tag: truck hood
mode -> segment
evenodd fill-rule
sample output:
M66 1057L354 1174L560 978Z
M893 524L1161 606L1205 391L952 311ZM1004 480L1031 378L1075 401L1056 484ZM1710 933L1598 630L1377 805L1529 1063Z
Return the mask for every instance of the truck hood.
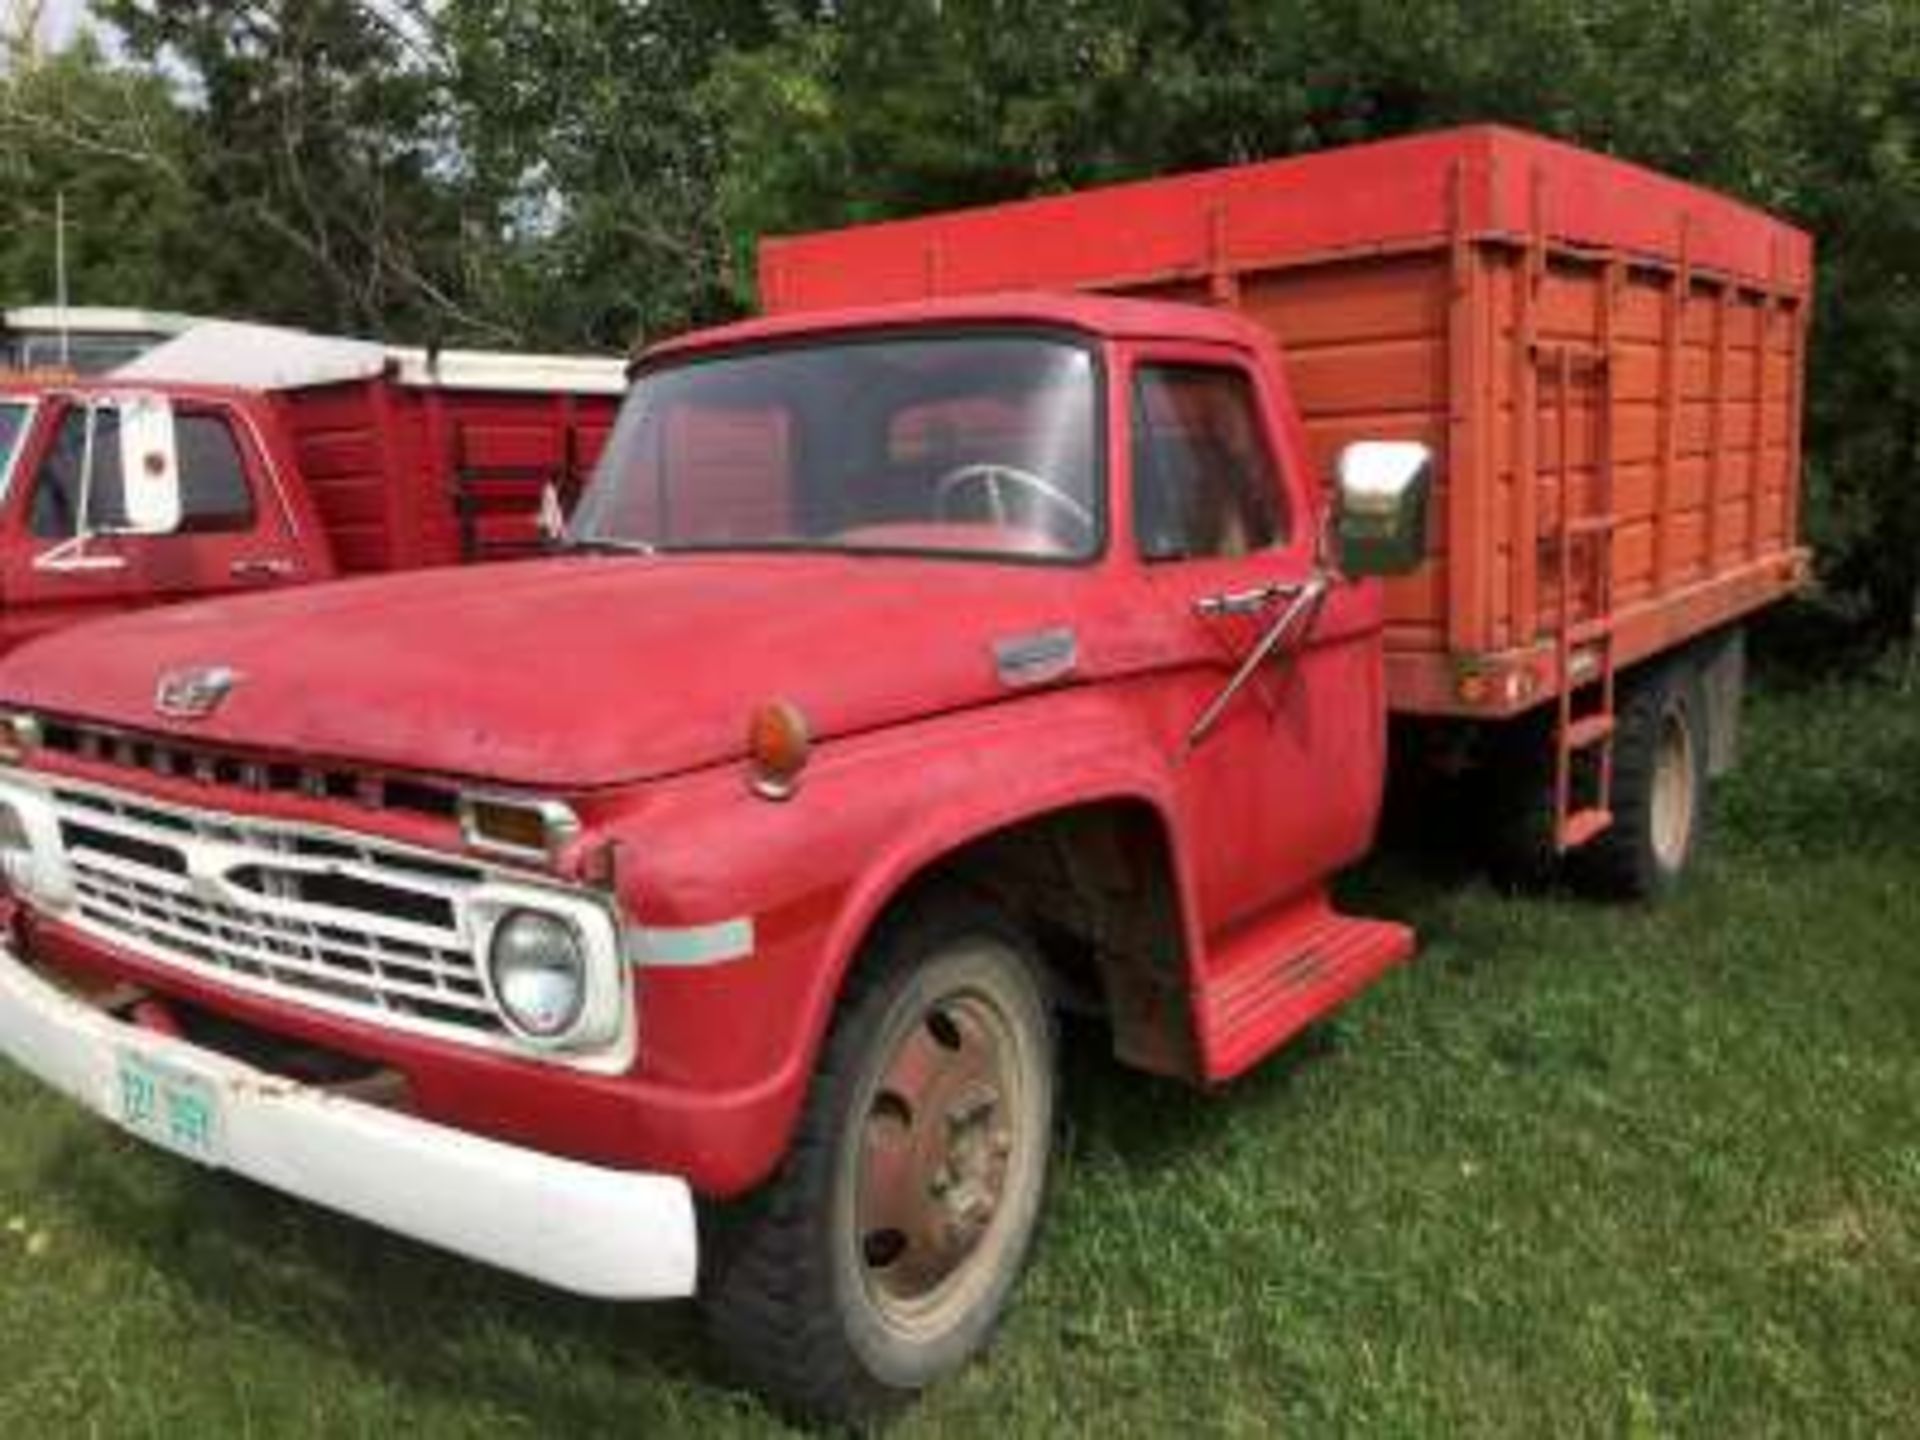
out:
M823 738L1006 698L995 643L1074 626L1080 678L1116 666L1125 636L1089 633L1087 571L875 556L726 556L587 556L383 577L160 609L81 628L20 649L0 664L0 701L24 708L220 745L556 789L587 789L687 770L742 755L750 710L776 697L798 703ZM195 720L165 719L155 709L156 682L169 670L228 666L239 678L214 714Z

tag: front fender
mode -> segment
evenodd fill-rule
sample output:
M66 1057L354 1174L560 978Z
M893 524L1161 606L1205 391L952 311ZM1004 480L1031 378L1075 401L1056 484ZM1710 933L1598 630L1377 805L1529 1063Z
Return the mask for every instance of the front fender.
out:
M708 963L642 963L638 973L641 1066L651 1093L684 1095L683 1114L646 1121L660 1130L647 1146L682 1158L697 1187L732 1194L763 1180L784 1152L847 972L879 916L914 878L968 843L1012 824L1072 806L1120 799L1146 803L1167 822L1172 812L1169 764L1122 683L1040 694L822 745L792 800L771 803L750 793L741 766L713 769L637 792L610 831L620 839L622 901L645 933L752 933L751 951ZM1187 860L1176 842L1172 847L1180 894L1190 894Z

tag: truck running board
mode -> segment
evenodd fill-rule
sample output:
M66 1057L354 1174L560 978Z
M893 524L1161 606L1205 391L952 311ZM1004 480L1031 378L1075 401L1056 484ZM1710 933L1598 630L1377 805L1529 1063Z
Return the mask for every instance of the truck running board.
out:
M1315 1020L1332 1011L1386 969L1412 955L1414 932L1398 923L1344 916L1334 910L1325 894L1317 892L1269 921L1253 926L1209 959L1194 998L1206 1081L1225 1081L1245 1071Z

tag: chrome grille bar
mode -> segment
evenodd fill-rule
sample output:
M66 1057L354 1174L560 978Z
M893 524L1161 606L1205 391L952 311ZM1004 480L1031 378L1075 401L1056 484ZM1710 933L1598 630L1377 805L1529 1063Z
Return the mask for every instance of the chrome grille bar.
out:
M506 1029L482 985L462 902L487 879L481 868L433 858L373 840L166 807L102 791L61 787L51 794L75 884L76 925L164 963L275 996L376 1019L380 1024L483 1041L506 1038Z

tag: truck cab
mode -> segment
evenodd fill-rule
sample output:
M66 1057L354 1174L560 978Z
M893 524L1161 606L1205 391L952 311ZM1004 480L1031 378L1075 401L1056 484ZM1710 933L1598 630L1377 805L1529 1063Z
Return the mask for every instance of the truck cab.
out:
M166 392L108 381L40 382L0 382L0 651L66 625L147 605L215 596L331 577L335 570L324 537L297 485L289 489L282 477L292 472L281 431L272 413L254 395L209 387L176 387ZM178 491L177 513L159 528L128 512L126 473L128 414L164 418L166 451Z
M512 566L433 571L131 616L23 648L0 666L0 854L12 899L0 980L0 1050L145 1139L411 1236L579 1293L626 1300L700 1293L718 1342L749 1379L808 1413L870 1416L955 1368L982 1345L1006 1304L1035 1231L1052 1139L1057 1011L1103 1014L1122 1062L1204 1086L1231 1079L1411 951L1409 930L1335 912L1326 884L1371 845L1385 772L1381 574L1418 564L1430 456L1419 443L1358 443L1316 474L1269 334L1237 315L1135 300L1010 294L764 320L687 337L647 353L560 553Z

